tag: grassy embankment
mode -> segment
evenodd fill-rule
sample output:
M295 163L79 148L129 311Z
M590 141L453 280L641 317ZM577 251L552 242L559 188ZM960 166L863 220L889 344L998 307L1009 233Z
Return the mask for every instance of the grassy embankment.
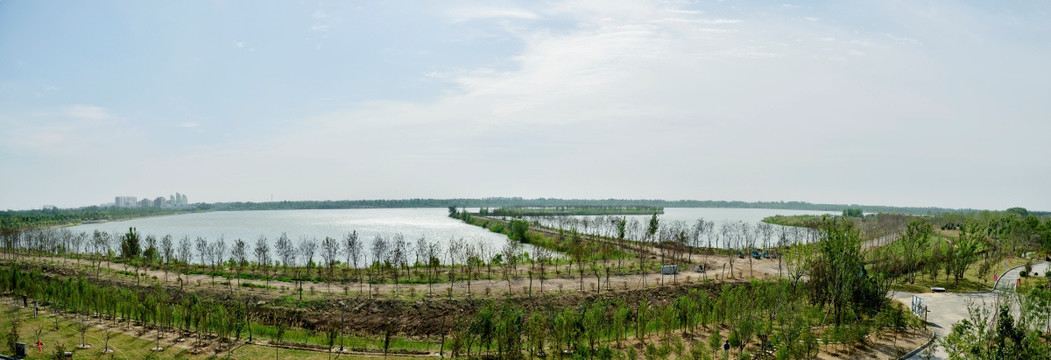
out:
M478 215L489 216L508 216L512 217L535 216L583 216L606 215L642 215L663 214L665 210L661 207L647 206L568 206L566 207L502 207L492 210L485 208L481 208Z

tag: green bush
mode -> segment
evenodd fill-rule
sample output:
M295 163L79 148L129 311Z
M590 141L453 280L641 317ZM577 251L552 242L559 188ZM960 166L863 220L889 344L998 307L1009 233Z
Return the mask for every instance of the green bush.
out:
M503 233L504 229L504 225L501 223L496 223L489 228L490 231L496 233Z

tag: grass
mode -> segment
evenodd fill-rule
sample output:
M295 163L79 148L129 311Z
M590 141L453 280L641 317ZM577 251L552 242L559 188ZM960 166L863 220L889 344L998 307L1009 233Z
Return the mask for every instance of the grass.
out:
M58 316L58 330L54 329L56 316L42 310L37 317L33 317L32 310L13 305L6 298L0 308L0 333L5 338L10 331L13 315L18 314L23 321L19 329L19 341L27 344L28 355L25 359L49 359L56 353L56 346L60 344L68 351L74 351L75 358L80 359L207 359L229 358L234 359L256 359L273 357L276 351L280 352L282 358L299 359L328 359L328 354L323 352L289 349L277 349L268 346L245 344L217 355L210 351L200 354L192 354L186 349L171 346L172 333L166 334L161 343L163 351L156 352L149 350L156 345L156 341L114 332L109 342L109 348L115 350L109 354L102 354L105 330L95 325L85 332L85 341L93 346L88 349L75 349L80 342L79 323L69 318ZM436 343L417 341L395 337L391 342L390 350L437 351L440 346ZM318 344L327 342L323 333L312 334L302 329L288 329L285 335L285 343L292 344L304 342ZM345 347L349 349L381 349L382 337L346 336ZM264 326L252 326L257 339L267 339L272 337L277 330ZM43 352L37 351L35 331L41 329L40 339L44 343ZM366 356L355 354L354 358L379 358L383 356ZM408 358L394 355L386 357L391 359ZM7 354L12 352L5 348L0 353ZM107 326L113 323L105 320ZM97 322L97 318L90 321Z
M55 317L50 314L46 315L42 312L38 317L33 317L31 310L18 308L6 303L0 307L3 311L3 316L0 320L0 331L6 336L10 331L13 314L19 314L23 320L19 329L20 334L19 341L27 344L28 355L26 359L47 359L54 355L56 346L60 344L68 351L74 351L75 358L90 359L144 359L152 355L150 349L155 346L153 341L117 333L109 340L109 347L115 350L112 354L101 354L104 342L104 330L97 327L91 327L85 334L86 342L93 345L90 349L74 349L76 345L80 343L80 335L77 329L77 323L68 319L59 317L59 330L54 329L55 323ZM187 350L178 348L168 348L156 354L160 359L202 359L207 357L191 355ZM41 341L45 344L43 353L39 353L35 345L35 330L41 329ZM11 353L9 348L0 350L4 353Z

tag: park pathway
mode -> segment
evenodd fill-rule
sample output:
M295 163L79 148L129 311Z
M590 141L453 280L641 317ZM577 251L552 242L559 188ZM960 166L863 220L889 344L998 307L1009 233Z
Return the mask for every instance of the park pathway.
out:
M907 306L911 305L913 295L918 295L925 300L928 308L927 322L937 339L941 339L950 333L954 324L961 320L969 317L968 306L973 304L982 306L992 311L996 305L1001 291L1013 291L1024 267L1016 267L1007 271L1002 275L994 286L994 291L967 293L930 293L916 294L904 292L891 292L891 296L895 299L902 302ZM931 359L948 359L948 355L944 348L936 343L931 345L933 351ZM1043 274L1049 270L1049 262L1044 261L1033 265L1033 271ZM927 351L922 351L908 358L910 360L927 359Z

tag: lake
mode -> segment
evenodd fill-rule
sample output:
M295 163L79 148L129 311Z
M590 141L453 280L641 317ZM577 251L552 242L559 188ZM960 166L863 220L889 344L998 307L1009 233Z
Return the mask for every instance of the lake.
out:
M400 233L412 245L422 236L430 242L440 242L445 249L451 239L461 239L476 246L484 245L493 254L507 243L507 237L448 217L446 208L401 208L397 209L290 210L248 211L221 211L147 218L74 226L67 229L76 233L98 230L113 233L123 233L133 226L142 236L153 235L159 239L165 235L171 235L175 241L185 236L194 239L202 237L210 241L223 236L229 248L236 239L243 239L251 248L260 236L266 236L272 246L283 232L295 243L303 239L322 239L326 236L341 239L350 231L357 231L360 240L364 241L366 253L375 236L390 237ZM708 208L667 208L660 218L663 226L679 220L690 226L699 218L714 222L717 227L726 222L746 222L753 225L765 217L773 215L826 214L830 212L791 210ZM626 217L646 225L650 217L638 215ZM531 247L525 246L524 251L531 252Z
M713 240L709 243L707 236L701 236L700 245L724 248L733 247L722 239L721 228L724 224L746 224L754 230L756 224L760 223L763 218L776 215L834 215L839 213L824 211L769 209L737 208L664 208L664 214L658 215L661 228L667 228L677 224L687 228L692 226L700 219L714 224ZM547 227L568 229L575 228L581 232L606 236L615 236L615 227L611 224L614 219L625 218L628 222L626 238L637 240L644 237L651 215L629 215L625 216L572 216L561 218L548 216L526 217L527 220L538 222ZM791 231L795 228L770 224L773 231L767 239L757 235L756 245L764 247L775 245L783 229ZM789 242L804 242L809 240L801 233L788 233ZM590 222L585 230L584 221Z

